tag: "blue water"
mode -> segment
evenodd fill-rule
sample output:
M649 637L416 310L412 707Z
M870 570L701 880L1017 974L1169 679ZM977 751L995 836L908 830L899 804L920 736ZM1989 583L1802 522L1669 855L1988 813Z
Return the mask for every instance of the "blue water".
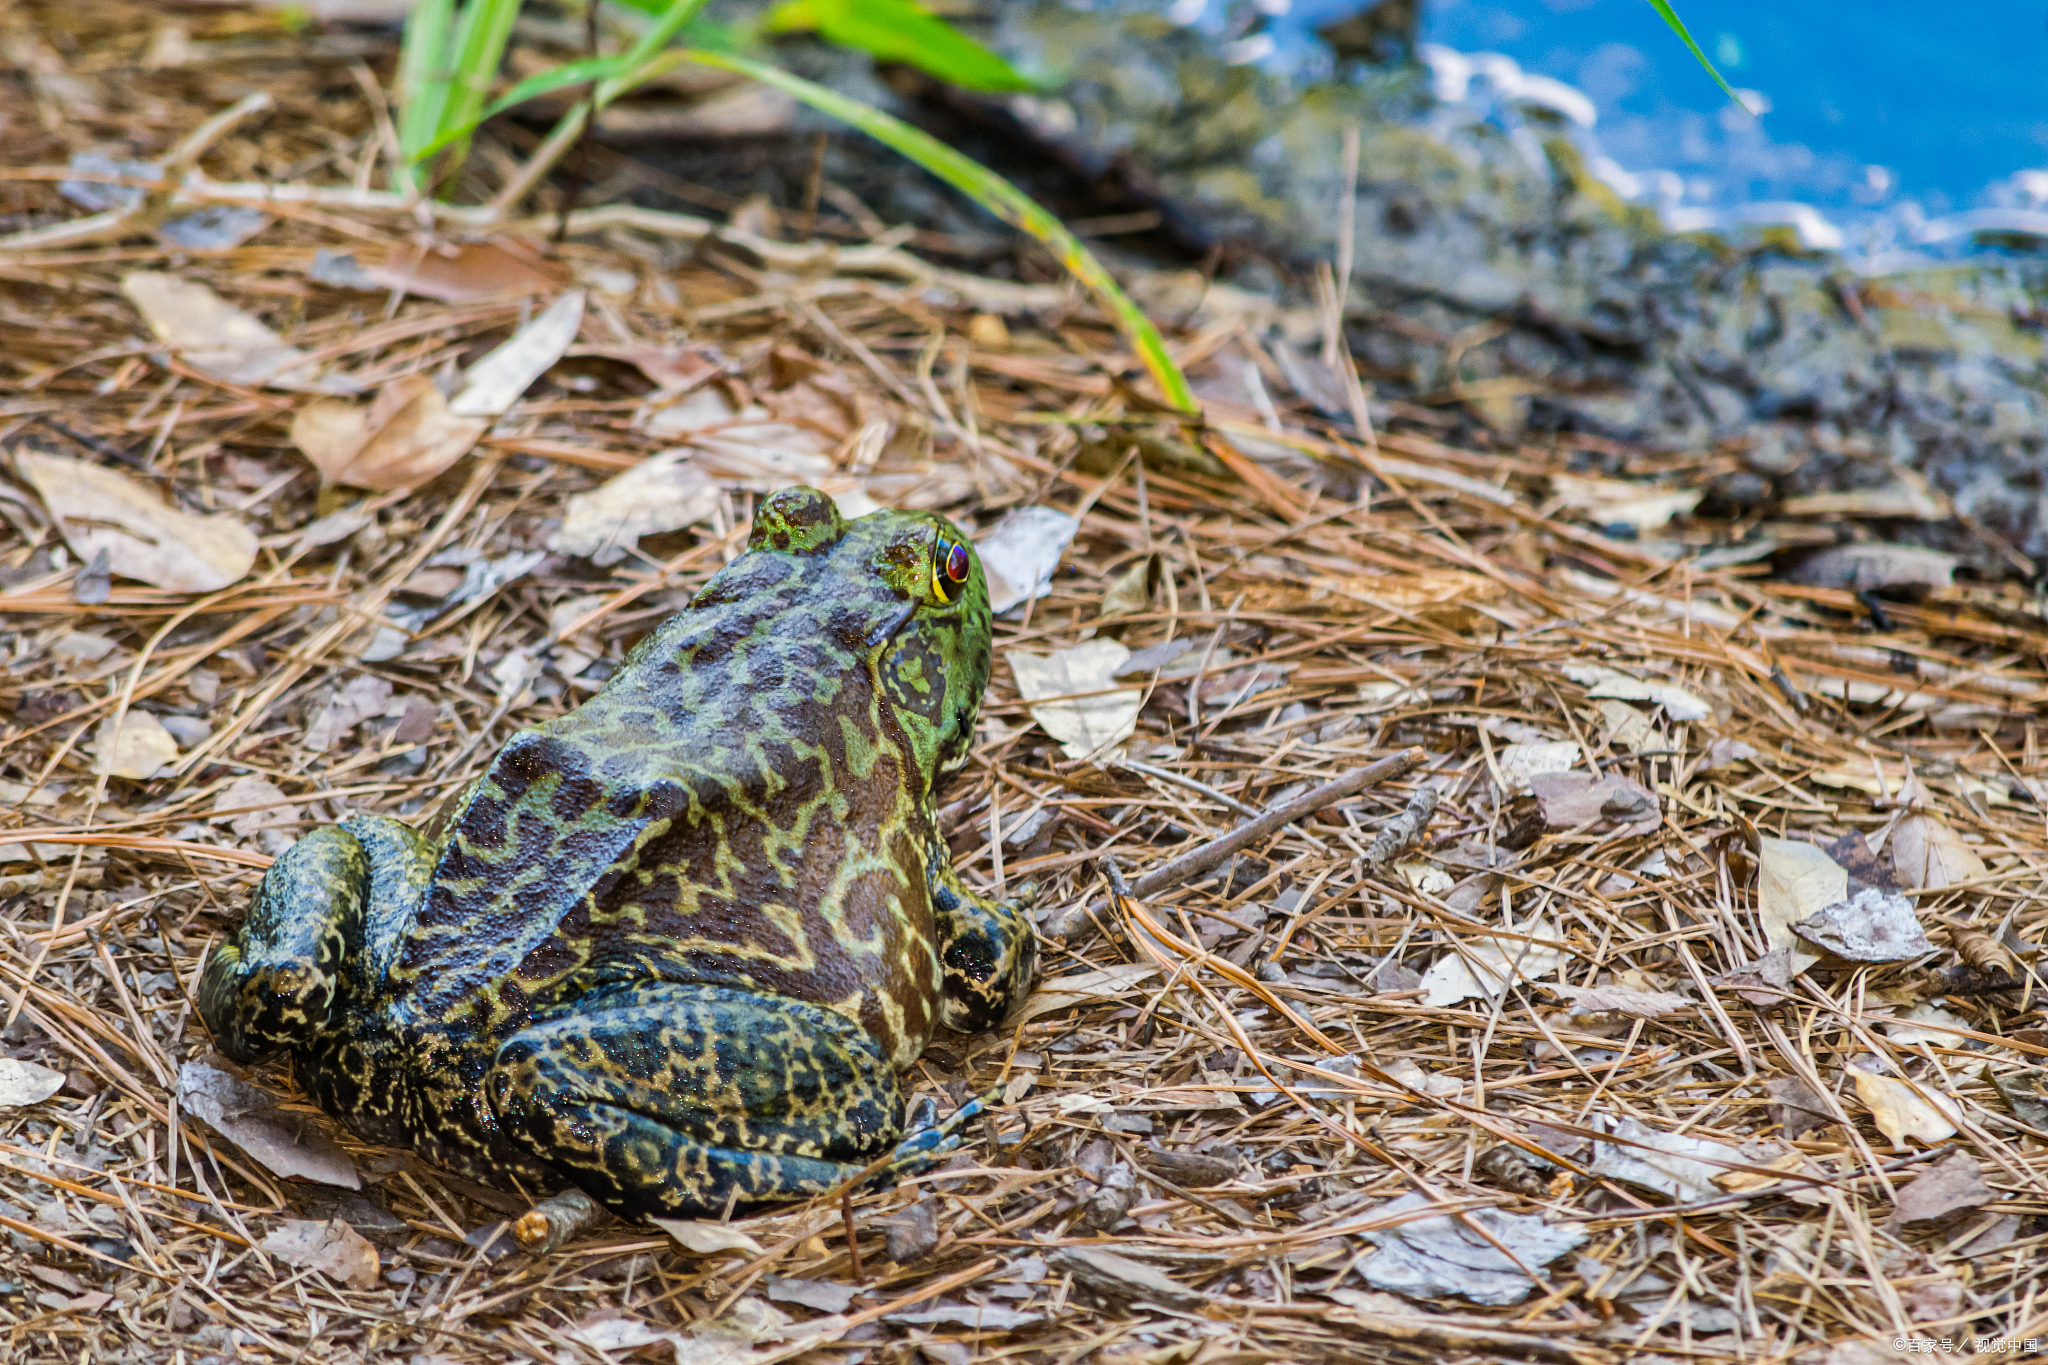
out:
M1740 115L1644 0L1526 0L1512 5L1476 0L1425 0L1425 39L1457 49L1501 51L1527 70L1576 84L1599 108L1598 138L1609 155L1631 171L1659 167L1720 177L1720 192L1751 199L1798 197L1828 208L1875 204L1906 195L1934 214L1985 203L1991 187L2024 169L2048 167L2048 4L2040 0L1971 0L1954 6L1889 0L1678 0L1674 8L1732 85L1761 92L1770 108L1754 123Z
M1967 209L2048 209L2048 0L1972 0L1947 6L1891 0L1674 0L1674 7L1732 85L1760 96L1758 118L1737 110L1644 0L1423 0L1423 41L1469 55L1500 53L1529 74L1563 80L1589 96L1598 118L1582 136L1619 170L1643 177L1639 198L1705 210L1786 199L1810 204L1879 250L1885 237L1912 243L1927 220ZM1359 8L1362 0L1154 0L1228 39L1255 22L1273 43L1261 64L1316 73L1328 55L1310 35L1314 27Z

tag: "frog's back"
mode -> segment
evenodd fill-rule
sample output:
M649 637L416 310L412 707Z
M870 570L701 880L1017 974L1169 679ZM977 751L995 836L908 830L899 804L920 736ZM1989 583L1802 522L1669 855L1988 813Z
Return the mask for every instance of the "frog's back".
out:
M641 646L608 684L579 710L518 735L458 800L429 890L392 966L393 1006L415 1027L497 1037L608 985L651 980L715 982L831 1006L858 1019L906 1063L930 1036L938 981L928 888L922 876L931 837L926 791L862 642L878 607L835 556L750 555Z

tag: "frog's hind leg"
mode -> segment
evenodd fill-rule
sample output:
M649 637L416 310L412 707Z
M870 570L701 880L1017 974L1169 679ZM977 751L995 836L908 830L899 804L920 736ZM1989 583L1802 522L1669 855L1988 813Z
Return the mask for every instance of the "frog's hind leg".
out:
M361 987L376 964L366 961L365 938L388 939L384 926L401 908L424 874L425 849L413 831L395 821L372 816L310 831L275 861L258 886L241 929L216 946L207 961L198 992L199 1011L224 1054L239 1062L254 1061L275 1050L313 1041L325 1027L341 994Z
M528 1028L502 1044L484 1086L506 1135L616 1212L628 1217L718 1215L728 1207L826 1193L872 1166L869 1183L884 1184L933 1166L956 1147L959 1116L901 1140L905 1093L879 1044L853 1020L816 1005L715 986L660 983L611 994L601 1004L585 999L575 1013Z

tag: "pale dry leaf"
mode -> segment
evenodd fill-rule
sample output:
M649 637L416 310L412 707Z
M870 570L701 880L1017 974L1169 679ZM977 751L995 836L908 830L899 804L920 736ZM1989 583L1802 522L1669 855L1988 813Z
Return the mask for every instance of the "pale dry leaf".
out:
M1791 573L1792 582L1855 592L1900 588L1945 588L1952 584L1954 571L1962 561L1952 554L1913 546L1879 543L1844 545L1826 549L1806 559Z
M57 1093L65 1081L65 1073L32 1062L0 1057L0 1108L19 1108L41 1103Z
M1924 1043L1942 1047L1970 1048L1980 1045L1965 1034L1971 1027L1968 1020L1931 1002L1925 1002L1915 1007L1899 1019L1882 1023L1881 1028L1895 1043L1909 1047Z
M769 1300L779 1302L792 1302L819 1312L844 1313L861 1291L859 1287L826 1280L814 1280L768 1275L762 1281Z
M1990 871L1980 855L1948 823L1932 813L1917 813L1901 819L1888 845L1892 866L1902 886L1908 889L1939 888L1987 876Z
M296 827L301 814L276 784L260 775L248 774L238 778L218 793L212 807L215 822L225 822L230 830L240 838L251 838L266 830Z
M1548 984L1543 988L1570 1001L1570 1013L1576 1017L1608 1014L1641 1019L1652 1019L1694 1008L1697 1002L1673 992L1638 991L1617 986L1578 987L1560 984Z
M268 1254L291 1266L313 1269L355 1289L372 1289L378 1284L381 1271L377 1249L341 1219L323 1221L286 1220L264 1237L260 1247Z
M1808 917L1794 922L1790 928L1803 939L1849 961L1890 962L1906 960L1933 951L1934 946L1927 938L1915 914L1913 902L1900 894L1867 886L1848 900L1837 902Z
M1422 977L1423 1004L1440 1008L1473 998L1497 996L1513 981L1534 980L1552 975L1564 964L1566 953L1537 940L1554 940L1559 937L1554 922L1540 914L1519 925L1507 924L1494 935L1476 935L1439 959Z
M321 474L323 485L345 485L377 491L409 490L433 479L460 459L489 428L486 418L456 416L429 376L417 373L384 384L367 408L327 401L308 404L294 419L291 438Z
M1663 528L1675 517L1691 513L1705 494L1703 489L1662 490L1632 482L1553 473L1551 477L1552 490L1563 508L1581 512L1602 526L1625 526L1639 533Z
M581 326L585 303L584 291L570 289L501 344L474 363L464 374L464 386L448 404L448 412L457 419L496 418L510 410L531 384L562 358Z
M1788 949L1794 976L1802 973L1820 959L1820 955L1805 944L1791 926L1846 898L1849 874L1822 849L1807 842L1765 836L1761 839L1758 902L1759 917L1770 949Z
M1563 670L1567 676L1587 687L1589 697L1650 701L1661 706L1670 720L1682 722L1704 719L1712 709L1696 695L1677 685L1660 681L1639 679L1615 669L1599 665L1566 664Z
M134 272L124 277L121 286L160 341L192 367L225 383L246 387L265 386L298 392L349 393L359 387L345 376L327 374L308 363L308 354L294 347L254 317L224 300L206 285L157 272Z
M1954 1101L1937 1092L1901 1079L1851 1066L1850 1073L1860 1100L1870 1109L1875 1124L1894 1147L1909 1137L1929 1146L1955 1135L1962 1116Z
M726 1252L738 1252L750 1256L763 1255L763 1249L755 1239L733 1225L709 1221L656 1218L649 1221L667 1233L682 1247L696 1255L710 1255Z
M1042 657L1014 650L1006 655L1022 697L1030 706L1030 714L1043 730L1057 740L1068 758L1078 760L1124 740L1134 732L1143 697L1141 689L1115 687L1112 680L1131 654L1128 648L1117 642L1098 638Z
M1011 1331L1043 1321L1043 1315L994 1305L950 1304L931 1305L885 1316L885 1321L909 1325L937 1325L956 1326L975 1331Z
M1514 1214L1491 1208L1469 1209L1462 1220L1447 1214L1429 1215L1361 1231L1378 1248L1359 1268L1374 1288L1422 1298L1458 1296L1493 1307L1520 1302L1539 1286L1531 1274L1585 1243L1586 1231L1579 1223L1551 1223L1538 1216ZM1429 1207L1436 1201L1418 1191L1363 1211L1391 1221L1410 1211ZM1485 1231L1484 1237L1467 1223L1476 1223Z
M711 518L719 507L719 490L711 478L698 468L686 451L674 450L649 458L595 489L567 498L562 525L550 542L551 550L586 558L602 568L624 558L641 536L672 531Z
M1533 777L1543 774L1569 772L1581 762L1582 752L1578 742L1568 740L1523 742L1505 745L1497 753L1496 758L1500 773L1510 792L1528 791Z
M23 478L33 485L73 551L89 564L104 550L111 573L177 592L204 593L230 586L250 572L257 550L257 537L235 517L225 514L200 516L166 506L153 492L120 473L77 460L23 450L16 453L16 466Z
M1049 593L1052 576L1080 526L1076 519L1051 507L1031 506L1013 509L975 543L988 581L991 610L997 614Z
M178 1099L183 1112L201 1119L277 1175L301 1178L354 1190L361 1188L361 1179L347 1153L304 1117L280 1112L276 1097L215 1068L189 1062L180 1067Z
M179 754L178 744L158 718L148 712L131 711L120 717L108 716L95 729L95 773L135 780L146 780L177 759Z
M1617 1118L1596 1114L1588 1117L1588 1124L1624 1141L1596 1141L1590 1168L1598 1174L1687 1201L1709 1197L1717 1192L1716 1179L1741 1159L1736 1149L1727 1144L1651 1128L1632 1118Z
M1121 964L1101 969L1042 980L1012 1022L1012 1027L1043 1014L1055 1012L1099 1000L1124 1000L1135 987L1159 973L1160 968L1152 964Z

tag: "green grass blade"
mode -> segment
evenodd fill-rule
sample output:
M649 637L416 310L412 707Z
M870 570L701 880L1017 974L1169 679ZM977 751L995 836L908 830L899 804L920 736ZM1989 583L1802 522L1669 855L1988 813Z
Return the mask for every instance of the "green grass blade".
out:
M1699 63L1711 76L1732 102L1747 113L1748 107L1724 78L1699 46L1667 0L1647 0L1651 6L1682 41Z
M435 128L435 138L439 140L452 129L476 122L497 76L523 0L468 0L459 19L453 46L450 89Z
M884 143L961 191L997 217L1043 242L1069 271L1111 311L1140 358L1169 401L1183 411L1194 412L1197 406L1187 383L1156 328L1087 248L1054 216L1005 179L925 133L880 110L772 66L738 56L697 50L688 53L690 60L745 75L775 87Z
M768 34L814 31L835 44L868 52L880 60L907 63L935 77L969 89L994 92L1027 91L1038 88L1001 58L913 0L784 0L767 15L761 31Z
M611 80L626 74L629 69L626 54L607 57L578 59L535 74L521 81L466 123L446 130L418 153L422 158L471 133L484 122L529 100L568 86ZM656 59L650 69L637 72L637 79L645 80L681 60L678 55Z
M454 18L454 0L421 0L407 16L396 81L396 98L399 109L397 132L402 163L397 172L409 189L416 187L412 170L423 148L433 139L447 95L449 50Z
M626 74L603 81L595 93L595 102L600 109L649 75L640 69L650 63L694 19L704 6L705 0L672 0L624 55L628 65Z

